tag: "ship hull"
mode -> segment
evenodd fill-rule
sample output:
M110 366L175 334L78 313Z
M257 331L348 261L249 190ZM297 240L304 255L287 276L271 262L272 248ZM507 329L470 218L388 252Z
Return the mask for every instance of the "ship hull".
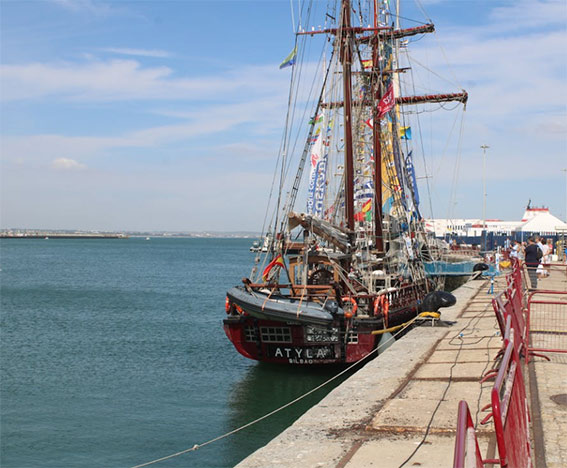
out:
M316 365L345 364L357 362L373 352L380 341L382 334L373 334L374 331L384 331L383 320L353 320L347 324L344 320L337 320L327 327L286 321L268 320L252 316L244 310L241 315L229 315L223 322L225 333L240 354L250 359L265 362L290 365ZM417 315L416 308L409 307L395 313L396 320L388 325L393 326Z

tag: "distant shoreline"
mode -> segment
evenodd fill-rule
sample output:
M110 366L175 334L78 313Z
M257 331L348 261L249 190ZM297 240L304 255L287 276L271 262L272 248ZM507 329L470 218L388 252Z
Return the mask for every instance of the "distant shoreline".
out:
M65 234L55 233L33 234L8 234L0 233L0 238L11 239L48 239L52 238L57 239L126 239L130 237L128 235L118 234Z
M136 238L157 239L180 238L203 239L259 239L261 236L257 234L239 233L148 233L96 233L37 231L29 232L5 231L0 233L0 239L121 239Z

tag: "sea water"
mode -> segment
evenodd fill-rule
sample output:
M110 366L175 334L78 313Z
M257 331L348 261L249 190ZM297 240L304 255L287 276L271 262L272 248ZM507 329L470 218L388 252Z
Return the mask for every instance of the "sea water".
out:
M225 291L250 273L253 260L249 239L129 239L1 239L0 244L1 325L0 464L3 468L48 467L129 467L175 453L205 442L233 430L273 410L320 384L338 372L337 368L295 368L257 363L240 356L222 331ZM197 450L153 465L157 467L231 467L274 437L331 390L336 383L281 412L247 429Z

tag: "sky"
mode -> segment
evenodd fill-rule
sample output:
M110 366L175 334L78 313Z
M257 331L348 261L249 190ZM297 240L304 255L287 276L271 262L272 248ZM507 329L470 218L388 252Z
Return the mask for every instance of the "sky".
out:
M0 227L121 231L260 231L283 131L291 70L277 67L293 47L298 0L228 1L190 1L0 0ZM446 79L448 93L466 89L470 99L454 134L460 137L460 150L437 143L419 169L431 178L419 181L423 194L428 181L432 195L423 214L436 217L481 218L485 182L487 219L519 220L529 199L533 206L548 206L553 214L564 220L567 212L567 138L567 5L565 1L434 0L402 2L402 16L421 22L431 19L437 31L410 44L415 61ZM436 139L436 124L431 121L423 136ZM314 10L324 11L327 1L314 1ZM488 145L484 172L481 145Z

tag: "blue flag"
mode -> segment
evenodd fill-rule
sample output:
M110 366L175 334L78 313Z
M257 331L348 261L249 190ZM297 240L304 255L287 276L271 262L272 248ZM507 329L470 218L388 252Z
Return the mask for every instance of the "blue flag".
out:
M283 69L283 68L294 65L296 61L297 51L297 45L292 51L284 60L281 64L280 63L279 69Z
M400 130L400 138L403 140L411 140L412 138L411 127L407 126L409 127L401 127Z
M412 155L412 151L410 151L406 159L406 168L408 175L410 179L411 187L413 191L414 195L414 200L417 210L417 206L420 202L416 177L413 162Z

